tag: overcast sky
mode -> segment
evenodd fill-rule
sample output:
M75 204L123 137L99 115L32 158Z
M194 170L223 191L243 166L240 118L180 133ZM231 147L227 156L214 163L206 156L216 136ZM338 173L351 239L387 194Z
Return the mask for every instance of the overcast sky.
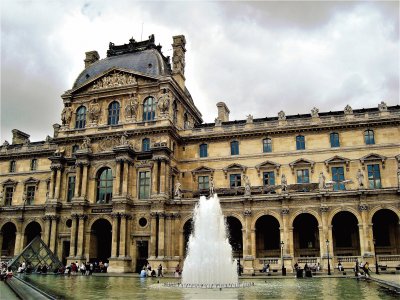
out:
M11 129L17 128L31 135L31 141L42 140L53 133L52 124L61 122L60 115L63 105L60 95L72 87L74 81L83 68L84 52L96 49L104 59L110 40L117 45L125 43L132 37L137 40L155 33L156 43L162 44L164 54L172 56L171 44L173 35L184 34L187 40L186 65L185 73L187 86L205 122L212 122L217 114L216 103L223 100L231 110L230 120L243 119L250 113L255 117L276 116L281 109L287 114L308 113L315 105L320 111L341 110L348 104L355 108L376 107L382 99L390 105L399 104L399 1L359 2L342 1L338 2L176 2L91 1L34 1L2 0L1 5L1 143L6 139L11 142Z

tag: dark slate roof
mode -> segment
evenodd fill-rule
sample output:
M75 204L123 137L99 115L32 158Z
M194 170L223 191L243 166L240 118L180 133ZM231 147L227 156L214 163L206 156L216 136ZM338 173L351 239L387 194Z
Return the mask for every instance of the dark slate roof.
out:
M120 68L128 70L135 71L153 76L171 75L171 71L170 66L160 52L156 49L147 49L142 51L138 52L124 54L115 56L111 56L100 60L92 64L85 69L81 73L77 78L72 88L77 88L93 78L112 68Z

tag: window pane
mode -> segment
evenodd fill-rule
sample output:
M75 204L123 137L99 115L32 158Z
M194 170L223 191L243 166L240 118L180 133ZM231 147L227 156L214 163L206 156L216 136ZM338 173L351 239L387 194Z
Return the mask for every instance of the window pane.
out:
M275 185L275 177L274 172L270 171L272 172L264 172L263 175L263 182L264 186L269 185Z
M199 176L198 179L198 186L199 190L208 190L209 188L209 176Z
M331 133L330 135L330 139L331 147L339 147L340 145L339 138L339 134L337 133Z
M375 144L374 139L374 134L373 130L367 130L364 132L365 142L368 145Z
M68 185L67 198L67 202L70 202L72 199L74 195L75 185L75 181L76 177L75 176L72 176L68 177Z
M263 141L263 151L264 153L268 152L272 152L272 140L269 138L265 139Z
M5 204L6 206L10 206L12 205L12 201L14 188L12 187L6 187L5 194Z
M148 172L139 172L139 199L145 199L150 198L150 172L146 171Z
M242 186L241 185L241 174L231 174L230 177L230 186L231 188L236 187Z
M239 145L238 141L235 141L231 142L231 155L239 155Z
M305 140L304 136L300 136L302 135L296 137L296 149L299 150L304 150L305 148Z
M119 115L120 107L118 102L116 100L109 105L108 112L108 125L114 125L118 124L119 120Z
M200 157L207 157L208 155L208 150L207 152L208 145L206 144L201 144L200 147Z
M109 202L112 198L112 191L113 183L112 172L110 168L106 168L106 169L101 170L98 177L97 186L97 202L100 203L105 203Z
M332 167L332 181L334 181L333 188L335 191L340 190L345 190L345 186L344 183L342 183L344 180L344 168L342 167Z

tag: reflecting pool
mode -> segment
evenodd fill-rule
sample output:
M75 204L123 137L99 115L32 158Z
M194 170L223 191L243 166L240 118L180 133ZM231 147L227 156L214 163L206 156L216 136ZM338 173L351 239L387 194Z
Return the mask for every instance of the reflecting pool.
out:
M234 289L192 289L167 288L157 283L158 279L152 278L112 277L84 276L24 275L24 279L53 294L66 299L170 299L297 299L301 300L310 299L395 299L395 296L389 294L373 282L358 281L352 278L323 278L301 279L290 278L286 279L267 279L241 280L241 282L254 282L255 286L251 287ZM159 283L175 281L170 278L162 278Z

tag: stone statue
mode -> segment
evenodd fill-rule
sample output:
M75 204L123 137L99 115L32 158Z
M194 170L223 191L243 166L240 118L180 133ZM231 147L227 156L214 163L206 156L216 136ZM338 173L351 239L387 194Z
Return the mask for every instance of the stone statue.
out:
M63 110L61 115L62 125L68 125L72 117L72 111L71 107L67 106L65 106Z
M319 190L324 190L326 188L325 183L326 178L325 177L324 173L321 171L319 175Z
M2 146L6 148L10 145L8 141L6 140L5 140Z
M379 111L384 112L382 111L387 111L388 107L387 109L387 104L383 101L382 100L380 104L378 104L378 107Z
M176 199L180 199L182 196L182 191L180 182L178 182L175 184L175 188L174 197Z
M170 102L170 98L168 93L165 93L159 98L157 106L158 106L159 111L161 115L167 115L168 113Z
M99 120L100 116L101 109L99 103L98 105L97 99L94 99L92 103L89 105L88 112L89 119L91 123L93 123L97 124L98 120Z
M45 143L50 143L52 140L52 138L48 135L47 134L45 141L47 142Z
M245 184L245 196L250 196L251 194L251 185L249 179L247 175L243 175L243 180Z
M286 117L285 112L281 110L278 114L278 120L286 120Z
M212 176L209 184L209 188L210 196L214 195L215 191L215 186L214 181Z
M359 188L364 187L364 177L363 173L359 168L356 175L356 177L358 182Z
M87 150L91 149L91 141L89 137L85 137L81 146L82 151L83 150Z
M347 115L353 114L353 111L350 105L346 105L345 109L344 110L344 114Z
M215 121L215 126L221 126L222 125L222 121L218 118L215 118L214 123Z
M311 110L311 115L314 119L315 118L319 117L319 109L315 107Z
M250 113L247 117L246 123L253 123L253 117Z
M126 118L131 118L135 120L138 107L138 99L136 95L137 94L130 94L128 101L128 103L125 107L125 112Z
M287 180L285 175L283 174L282 173L281 180L281 187L282 191L287 191Z
M126 131L121 135L120 141L120 145L123 146L128 144L127 139L127 137L128 135Z

